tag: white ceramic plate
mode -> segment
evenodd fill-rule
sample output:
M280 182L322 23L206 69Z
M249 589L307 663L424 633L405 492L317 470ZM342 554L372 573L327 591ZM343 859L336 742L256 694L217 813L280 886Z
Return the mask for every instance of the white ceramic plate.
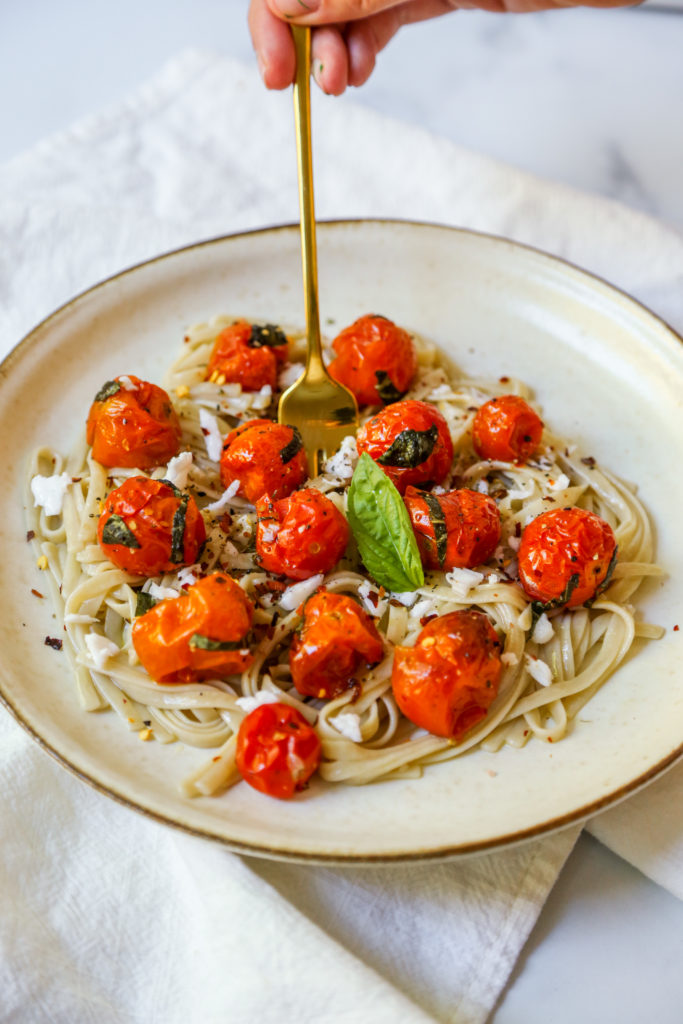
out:
M219 798L183 799L176 783L206 757L206 752L140 742L112 713L86 714L80 710L64 657L43 644L55 628L50 608L30 593L41 585L22 515L22 481L27 453L46 441L66 451L82 429L91 398L104 379L130 372L158 381L181 344L185 327L220 312L291 323L303 323L298 229L289 227L223 238L166 255L103 282L66 305L33 331L4 362L0 384L0 432L4 451L0 474L0 537L3 551L0 695L16 717L61 763L110 796L163 821L221 841L238 850L266 856L348 862L454 856L497 847L560 828L619 800L661 773L683 753L683 631L672 631L683 610L679 515L683 505L683 421L683 348L678 337L653 315L613 288L562 262L503 240L431 225L368 221L325 224L319 230L320 287L324 329L332 333L364 312L380 312L436 341L466 373L519 376L533 386L549 424L638 486L657 528L658 558L672 576L647 586L638 603L644 617L667 628L664 639L640 646L583 711L569 737L555 747L532 741L526 748L491 755L479 752L428 769L420 780L390 782L360 788L327 786L318 781L297 800L281 803L240 784Z

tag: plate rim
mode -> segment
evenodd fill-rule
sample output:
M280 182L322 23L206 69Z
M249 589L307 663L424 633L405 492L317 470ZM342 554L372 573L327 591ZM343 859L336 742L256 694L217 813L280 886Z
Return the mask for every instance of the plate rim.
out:
M3 691L2 680L4 672L0 671L0 702L37 745L71 774L99 793L150 819L194 836L216 842L235 853L282 861L347 866L428 862L455 859L492 852L551 835L584 821L603 810L615 806L665 773L683 757L683 741L644 772L615 790L567 813L528 828L487 839L427 849L374 854L292 851L287 848L229 838L212 829L194 826L137 802L80 768L38 733ZM683 346L683 338L666 320L624 289L562 257L532 245L491 233L434 221L393 218L358 217L320 220L317 225L324 230L354 226L395 226L403 228L428 228L463 237L474 237L526 252L569 270L587 283L596 284L630 304L665 331L671 341ZM90 295L144 268L184 254L239 239L274 233L299 231L299 222L287 222L214 236L169 249L123 268L95 282L62 303L21 337L0 362L0 380L10 375L13 364L33 342L36 335Z

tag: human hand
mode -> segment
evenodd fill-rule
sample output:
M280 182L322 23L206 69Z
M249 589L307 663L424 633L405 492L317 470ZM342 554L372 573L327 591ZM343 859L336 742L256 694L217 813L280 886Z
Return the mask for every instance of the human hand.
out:
M293 83L295 71L295 52L288 23L312 26L311 61L314 78L324 92L339 95L349 86L360 86L368 79L374 68L377 56L402 26L463 9L480 9L495 12L528 12L575 6L614 7L630 5L640 0L250 0L249 26L261 73L267 88L282 89Z

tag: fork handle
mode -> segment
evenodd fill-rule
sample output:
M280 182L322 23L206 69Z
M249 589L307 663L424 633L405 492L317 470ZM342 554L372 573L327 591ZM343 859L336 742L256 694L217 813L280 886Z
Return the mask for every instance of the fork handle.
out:
M327 376L322 356L318 298L317 256L311 141L310 95L310 63L311 33L308 27L291 25L296 53L296 74L293 92L296 134L303 280L306 311L307 355L305 375L311 381Z

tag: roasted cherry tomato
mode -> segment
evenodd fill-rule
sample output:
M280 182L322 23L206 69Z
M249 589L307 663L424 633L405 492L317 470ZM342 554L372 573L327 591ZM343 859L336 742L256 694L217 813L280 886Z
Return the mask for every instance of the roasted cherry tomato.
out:
M286 337L280 328L273 325L257 325L241 320L225 328L216 338L206 372L206 379L221 385L225 383L239 383L244 391L257 391L267 384L274 390L277 386L278 369L286 361L288 354L288 345Z
M430 621L419 634L414 647L396 647L392 675L392 687L397 704L405 716L417 725L436 735L458 740L484 717L497 694L501 671L500 643L490 621L483 613L470 609L452 612Z
M448 570L454 568L470 568L485 563L495 551L501 536L500 516L495 501L486 495L466 489L457 490L437 495L408 486L404 499L423 562L426 568Z
M355 683L354 676L361 665L373 665L380 661L383 653L382 640L370 616L351 597L320 590L305 603L303 627L292 642L289 656L292 678L297 689L301 694L327 699L338 696Z
M518 554L519 576L524 591L531 599L555 606L577 607L596 595L597 590L606 580L616 558L616 541L612 530L608 523L594 513L580 508L571 507L550 510L533 519L523 531Z
M133 644L142 664L151 677L160 683L184 683L210 678L221 678L240 673L254 660L245 637L252 625L253 607L239 584L223 573L215 573L201 579L180 596L163 600L135 619L132 631Z
M86 441L91 445L94 459L103 465L149 469L163 464L178 453L182 429L167 392L155 385L130 375L106 382L96 396L89 413L86 428Z
M417 370L417 358L411 335L383 316L367 315L361 317L339 334L333 342L336 358L329 364L329 371L333 377L352 391L360 405L388 404L399 400L409 388Z
M453 458L453 446L446 421L435 407L425 402L414 400L408 400L395 403L383 409L363 425L358 433L357 444L359 453L367 452L382 468L402 494L409 484L440 483L449 472Z
M264 794L282 799L289 799L298 791L303 790L318 767L321 756L321 743L315 731L298 710L285 703L266 703L258 706L246 716L237 734L236 761L238 770L247 783Z
M221 481L226 488L237 479L240 484L238 493L254 503L264 494L268 494L275 500L289 496L308 476L306 455L301 437L295 428L265 419L255 419L242 424L228 434L223 446L220 464Z
M204 521L193 497L183 494L169 483L140 476L131 478L108 494L98 521L98 540L106 556L118 567L132 573L149 576L177 570L180 566L195 562L206 537Z
M540 442L544 423L523 398L515 395L505 395L490 400L482 405L475 414L472 426L472 435L474 448L479 458L523 464L534 454Z
M346 519L330 499L313 487L294 492L290 497L274 501L266 494L255 503L258 520L256 548L262 567L271 572L302 580L319 573L325 573L334 567L344 553L349 537L349 529Z

